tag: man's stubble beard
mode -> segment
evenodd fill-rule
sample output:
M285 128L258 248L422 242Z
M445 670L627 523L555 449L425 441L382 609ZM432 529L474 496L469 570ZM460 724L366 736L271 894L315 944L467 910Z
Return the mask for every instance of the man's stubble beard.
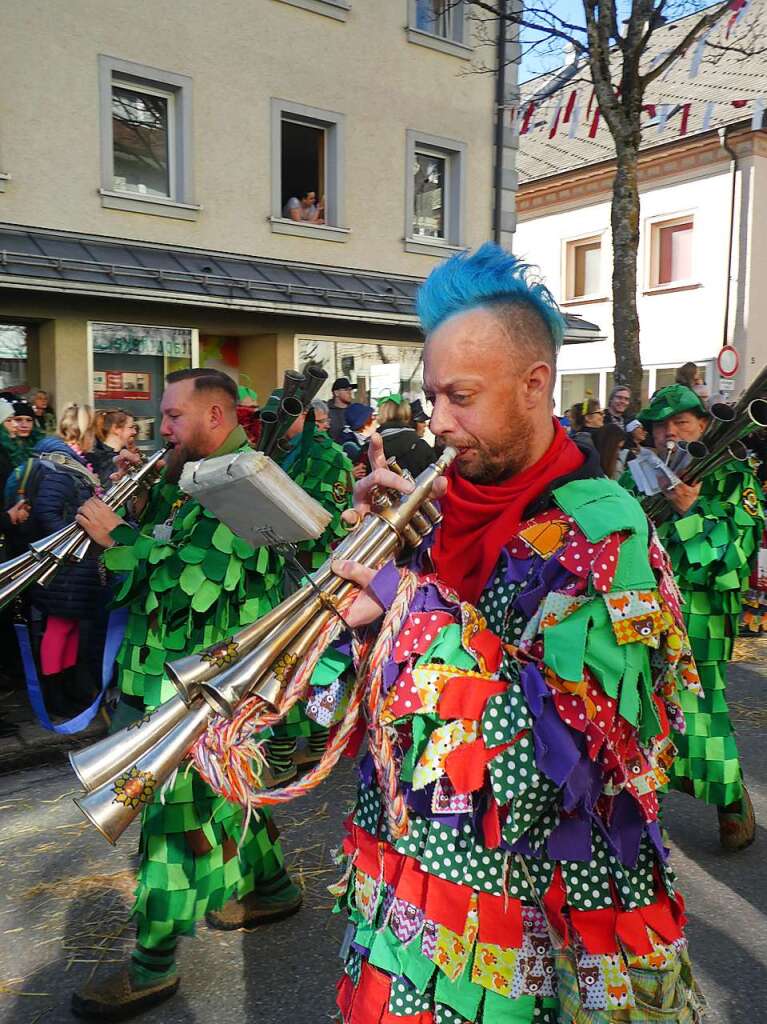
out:
M205 457L199 449L197 442L194 440L188 443L175 445L165 458L165 477L168 482L176 485L179 481L185 465L189 462L196 461Z
M455 465L459 475L473 483L482 484L497 483L515 476L529 464L529 455L533 430L532 425L521 417L511 418L514 425L502 438L492 444L479 442L477 438L470 438L476 455L474 465L462 467L459 462ZM446 443L455 444L455 439L451 439Z

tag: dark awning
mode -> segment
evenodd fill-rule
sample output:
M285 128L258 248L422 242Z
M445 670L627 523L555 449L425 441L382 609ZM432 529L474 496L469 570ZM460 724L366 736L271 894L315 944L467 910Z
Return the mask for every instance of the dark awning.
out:
M245 310L339 319L416 328L415 293L423 279L354 270L163 246L64 232L45 231L0 224L0 287L231 308ZM597 326L568 313L565 343L595 340L602 336Z

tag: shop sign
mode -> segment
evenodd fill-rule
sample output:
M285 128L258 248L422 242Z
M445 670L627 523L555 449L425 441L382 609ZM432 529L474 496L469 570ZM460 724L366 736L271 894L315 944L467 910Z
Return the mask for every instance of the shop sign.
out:
M104 401L133 400L151 400L151 372L129 372L117 370L94 370L93 376L94 386L94 399Z
M191 359L193 330L189 328L150 327L138 325L91 323L91 329L93 349L94 354L118 354L132 356L162 356Z

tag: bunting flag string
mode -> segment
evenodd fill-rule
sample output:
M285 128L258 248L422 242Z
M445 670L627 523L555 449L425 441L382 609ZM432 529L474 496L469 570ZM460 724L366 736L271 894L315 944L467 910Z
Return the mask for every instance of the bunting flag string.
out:
M572 90L566 99L560 95L552 104L540 104L533 102L503 109L504 122L521 136L535 132L544 126L548 138L553 139L562 134L572 138L577 137L580 127L586 128L587 137L592 140L597 137L603 117L592 88L585 113L581 105L582 97L578 90ZM752 130L756 131L765 127L765 115L767 111L767 95L750 98L740 98L727 101L668 101L647 103L642 106L642 112L647 118L642 129L654 127L656 136L671 131L680 137L688 134L693 111L702 109L700 129L708 132L714 122L716 113L723 114L725 110L743 110L745 114L750 105Z

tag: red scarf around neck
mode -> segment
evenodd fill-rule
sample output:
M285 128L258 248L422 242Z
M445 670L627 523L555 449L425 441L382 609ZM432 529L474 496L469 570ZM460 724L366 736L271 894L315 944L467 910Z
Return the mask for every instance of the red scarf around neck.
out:
M452 466L448 471L448 490L441 502L444 519L438 530L432 553L438 576L455 589L463 600L476 603L489 579L502 550L521 521L525 508L541 494L551 482L580 468L586 459L558 422L554 420L554 439L546 453L534 464L515 476L497 483L477 484L462 478Z

